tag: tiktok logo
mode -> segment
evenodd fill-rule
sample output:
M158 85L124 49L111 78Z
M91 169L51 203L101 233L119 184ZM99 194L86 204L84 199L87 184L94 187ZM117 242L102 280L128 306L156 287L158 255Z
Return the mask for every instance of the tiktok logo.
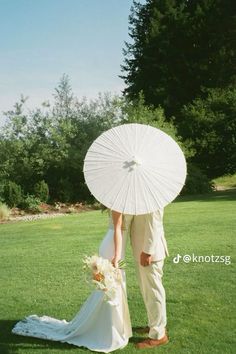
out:
M208 263L212 262L213 263L219 263L227 265L231 264L231 257L228 255L196 255L193 253L191 254L186 254L182 256L183 255L177 254L173 259L173 263L177 264L181 261L180 260L186 264L189 264L190 262L195 263L202 263L200 262Z
M179 262L182 257L180 254L177 254L176 257L173 258L173 263L179 263Z

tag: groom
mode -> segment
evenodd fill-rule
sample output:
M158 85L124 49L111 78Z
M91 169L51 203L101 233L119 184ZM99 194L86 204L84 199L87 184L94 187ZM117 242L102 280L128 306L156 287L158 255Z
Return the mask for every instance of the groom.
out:
M136 345L138 349L145 349L159 346L168 342L168 338L166 332L166 303L165 290L162 283L163 268L165 256L169 256L163 228L163 210L161 209L149 214L138 215L136 216L126 215L126 227L130 229L131 243L136 266L136 271L142 295L146 309L148 318L148 327L143 328L141 329L142 333L148 333L148 338Z

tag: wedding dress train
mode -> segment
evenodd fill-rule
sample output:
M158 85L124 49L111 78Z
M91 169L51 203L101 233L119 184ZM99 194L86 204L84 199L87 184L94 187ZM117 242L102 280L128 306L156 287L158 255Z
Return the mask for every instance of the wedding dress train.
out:
M129 338L132 334L126 291L125 273L122 269L122 280L121 285L118 289L117 300L115 304L104 299L105 295L102 290L94 290L88 298L74 318L69 323L65 320L60 320L47 316L40 317L36 315L29 316L16 324L12 331L14 333L20 335L41 338L55 341L66 342L78 346L82 346L94 351L107 353L123 347L127 345ZM100 246L99 255L110 260L113 258L114 252L113 228L110 222L110 226ZM127 236L123 233L122 259L124 256Z

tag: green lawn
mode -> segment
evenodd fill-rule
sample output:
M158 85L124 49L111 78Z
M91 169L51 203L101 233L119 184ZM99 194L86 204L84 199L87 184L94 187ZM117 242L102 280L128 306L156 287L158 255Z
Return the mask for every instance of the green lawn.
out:
M200 353L223 354L236 352L235 339L235 267L235 255L234 251L236 224L236 191L216 192L208 196L183 197L166 208L165 217L165 229L170 255L166 260L164 271L164 283L167 295L168 330L170 341L168 345L155 349L144 351L150 353L173 353L177 354L188 353L196 354ZM78 348L71 345L12 335L11 330L15 322L30 314L47 315L62 319L70 320L79 309L91 290L85 284L81 260L84 254L94 254L107 228L107 215L98 211L84 213L51 219L0 225L0 347L0 354L59 354L88 353L88 350ZM130 248L128 246L127 259L127 275L129 304L133 327L146 325L146 316L136 280ZM177 264L173 263L173 258L177 255L193 254L198 255L230 255L232 264L216 263L202 263L192 262L188 264L181 261ZM134 330L134 336L122 353L137 353L134 344L139 338Z

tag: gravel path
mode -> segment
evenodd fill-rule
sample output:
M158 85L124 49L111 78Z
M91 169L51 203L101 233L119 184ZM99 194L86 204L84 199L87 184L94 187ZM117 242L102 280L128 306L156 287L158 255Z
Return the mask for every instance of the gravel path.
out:
M13 216L8 219L9 220L4 222L24 221L31 221L41 219L54 218L54 217L70 215L69 213L42 213L40 214L36 214L20 216Z

